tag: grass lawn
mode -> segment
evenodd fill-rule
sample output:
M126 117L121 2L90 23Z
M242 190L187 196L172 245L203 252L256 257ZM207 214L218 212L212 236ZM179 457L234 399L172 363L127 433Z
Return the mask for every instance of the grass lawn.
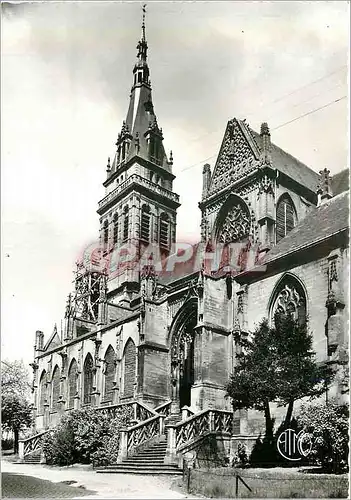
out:
M67 484L56 483L29 476L3 472L2 475L2 498L72 498L82 496L91 495L95 493L91 491L76 487L65 485Z
M238 469L239 474L250 488L252 493L239 481L238 496L242 498L348 498L348 475L308 474L289 469ZM191 471L190 482L190 493L201 494L209 498L236 498L236 491L235 469L195 469Z

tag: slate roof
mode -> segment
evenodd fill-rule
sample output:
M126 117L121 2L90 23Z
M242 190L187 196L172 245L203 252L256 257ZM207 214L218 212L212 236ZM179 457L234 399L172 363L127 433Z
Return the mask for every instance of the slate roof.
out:
M346 191L336 196L335 196L317 208L311 208L311 212L303 219L299 222L295 228L290 232L274 247L267 254L261 264L266 264L286 256L291 253L313 245L328 238L329 237L342 231L349 227L349 192Z
M350 173L349 169L345 169L340 172L334 175L331 179L331 185L333 197L349 189L349 179Z
M271 143L271 155L273 166L278 170L314 192L316 192L319 180L319 174L297 159L273 143ZM262 143L260 134L250 128L250 132L254 138L259 148L262 150Z

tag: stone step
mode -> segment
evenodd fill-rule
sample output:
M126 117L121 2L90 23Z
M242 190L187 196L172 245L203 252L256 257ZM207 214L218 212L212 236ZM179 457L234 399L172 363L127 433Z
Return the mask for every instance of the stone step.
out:
M154 476L163 475L181 475L184 473L179 469L166 469L150 470L146 468L130 468L126 469L114 468L112 469L96 469L96 473L117 473L122 474L145 475L156 475Z
M118 465L121 465L125 466L146 467L159 467L164 465L164 459L157 461L154 460L150 461L147 460L141 461L126 460L122 462L123 463Z

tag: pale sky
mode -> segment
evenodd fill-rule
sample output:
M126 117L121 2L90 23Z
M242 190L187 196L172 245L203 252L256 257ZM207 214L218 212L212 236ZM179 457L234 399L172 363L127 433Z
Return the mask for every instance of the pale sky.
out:
M80 251L98 237L97 203L104 195L103 186L107 157L114 155L116 138L127 111L137 44L140 35L141 3L102 2L2 4L2 92L1 99L2 232L2 358L32 360L35 329L44 330L46 340L63 316L67 294L72 290L74 263ZM327 166L333 175L348 166L348 81L349 4L345 2L285 2L148 2L146 26L154 107L164 134L166 151L173 150L176 193L180 195L182 205L178 212L178 240L185 242L198 240L200 213L197 205L201 195L202 165L207 161L213 167L227 122L232 117L245 118L252 128L259 130L261 122L267 121L272 131L272 141L317 171ZM280 128L282 124L341 98L341 100Z

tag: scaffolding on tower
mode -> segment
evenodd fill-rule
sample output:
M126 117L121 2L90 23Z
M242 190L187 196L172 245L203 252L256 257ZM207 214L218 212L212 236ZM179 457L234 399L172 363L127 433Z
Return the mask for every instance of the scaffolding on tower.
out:
M85 320L96 322L98 318L98 312L101 290L105 290L106 286L106 273L99 261L97 262L86 262L82 261L76 261L76 267L74 283L75 290L73 300L74 318Z

